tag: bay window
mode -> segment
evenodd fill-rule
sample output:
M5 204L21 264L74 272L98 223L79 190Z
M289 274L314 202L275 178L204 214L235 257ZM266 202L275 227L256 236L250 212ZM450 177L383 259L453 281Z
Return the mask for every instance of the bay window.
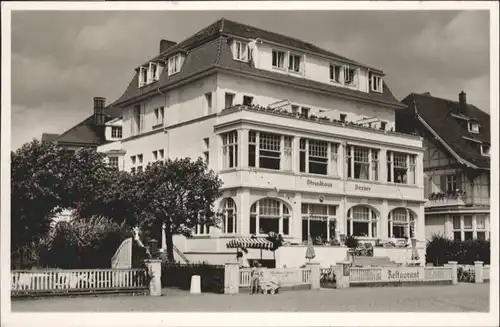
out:
M238 140L237 131L233 131L226 133L222 134L223 146L222 144L223 158L223 169L234 168L238 166Z
M222 223L222 233L228 234L232 234L237 232L237 224L236 205L233 199L229 198L228 198L224 200L223 200Z
M415 237L415 218L412 212L405 208L396 208L389 213L388 232L388 236L391 238L411 238Z
M387 151L387 182L413 185L416 183L416 179L415 166L416 156L411 154L404 153L391 151Z
M326 175L330 174L336 176L338 175L338 144L331 143L323 141L302 138L300 139L299 154L299 168L300 172L305 172L313 174L317 174Z
M348 214L347 221L347 235L359 237L368 237L372 238L377 237L377 215L371 208L366 206L359 205L349 209Z
M337 226L336 217L337 207L332 205L314 204L303 203L301 207L302 219L302 240L307 242L309 234L315 243L321 243L328 242L336 237Z
M254 167L277 170L292 170L292 137L288 136L264 132L250 131L249 134L248 162L250 167Z
M379 168L378 161L378 156L379 150L364 147L356 146L347 146L347 169L349 178L364 180L378 180L379 176L378 172Z
M250 209L250 233L262 235L271 232L284 235L290 235L290 223L291 215L287 206L279 200L270 198L264 198L254 203Z

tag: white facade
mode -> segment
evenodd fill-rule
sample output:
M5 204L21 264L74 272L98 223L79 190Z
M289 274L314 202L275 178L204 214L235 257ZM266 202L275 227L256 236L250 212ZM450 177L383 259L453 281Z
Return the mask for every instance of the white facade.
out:
M422 138L355 126L345 126L292 116L291 105L310 108L309 115L325 116L339 120L341 112L347 114L346 122L376 117L394 127L394 109L340 98L336 96L231 74L220 72L156 95L146 101L123 108L123 137L121 141L102 146L97 150L109 153L114 150L123 154L123 168L130 171L142 169L149 163L163 158L202 157L209 161L209 167L217 172L223 181L224 194L218 205L221 211L228 210L222 229L198 229L191 240L180 236L174 238L175 245L191 260L223 261L234 256L234 250L227 250L225 244L232 238L273 230L280 233L291 243L302 243L306 234L303 229L307 228L328 243L338 240L340 236L355 233L360 239L370 242L391 237L417 237L422 260L425 245ZM407 171L406 183L388 182L388 153L390 158L404 154ZM289 114L259 111L252 107L239 106L226 110L228 94L233 95L231 106L243 103L245 97L252 97L252 105L267 106L286 99ZM265 138L270 135L277 136L277 157L280 161L278 170L259 166L274 165L259 162L266 156L266 146L273 147L272 142ZM314 148L325 144L326 175L309 173L314 164ZM367 152L368 169L360 168L363 155L361 148L372 149ZM249 154L250 144L258 145L253 159ZM247 256L255 258L261 254L251 251ZM280 257L280 264L293 264ZM301 150L301 138L308 146ZM348 154L353 157L348 168ZM262 64L265 52L258 58ZM299 159L307 151L307 159ZM389 164L390 170L394 172L394 164ZM159 121L159 107L163 113Z

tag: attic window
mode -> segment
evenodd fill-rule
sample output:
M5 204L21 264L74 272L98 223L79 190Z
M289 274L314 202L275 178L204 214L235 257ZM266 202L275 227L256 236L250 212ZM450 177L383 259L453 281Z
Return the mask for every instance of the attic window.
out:
M139 74L139 87L143 87L143 86L147 85L148 79L148 71L147 67L140 67Z
M272 52L272 66L275 68L281 69L285 69L285 53L284 51L274 50Z
M471 122L468 122L468 128L469 132L474 133L479 133L480 126L479 125L479 124Z
M149 64L149 68L148 75L149 75L148 82L151 83L159 80L159 78L161 71L162 66L157 63L152 62Z
M344 66L344 83L348 85L355 85L355 69L348 66Z
M334 82L339 83L341 82L341 74L342 66L338 65L330 64L330 80Z
M179 72L181 67L181 56L182 55L178 54L174 56L169 58L168 61L168 74L169 76Z
M245 62L249 61L248 60L248 46L246 43L239 41L235 41L234 44L234 49L233 53L234 55L234 59L237 60Z
M370 74L369 82L370 86L370 91L372 91L382 93L383 87L382 77L372 74Z
M483 144L480 146L481 154L484 156L490 156L490 145Z

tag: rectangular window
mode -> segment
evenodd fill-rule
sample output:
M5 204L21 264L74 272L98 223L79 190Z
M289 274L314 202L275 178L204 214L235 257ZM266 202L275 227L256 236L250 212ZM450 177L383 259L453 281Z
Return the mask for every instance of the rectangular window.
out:
M344 114L340 114L340 120L341 122L345 122L346 120L346 116L348 115Z
M275 68L281 69L285 69L285 53L284 51L274 50L272 52L272 66Z
M225 93L225 108L229 108L233 106L233 105L235 94L229 93Z
M483 144L480 146L481 154L484 156L490 156L490 146L485 144Z
M112 126L111 129L111 134L112 138L122 138L122 127L118 127Z
M204 153L203 151L204 159L207 165L209 164L209 149L210 145L209 142L209 138L204 138L203 141L203 145Z
M486 220L484 216L476 216L476 227L479 231L480 230L486 229Z
M139 72L139 87L143 87L143 86L147 85L148 80L147 76L148 72L148 69L145 67L140 67Z
M456 241L461 241L461 233L460 231L456 231L454 232L453 233L453 239Z
M411 154L389 151L387 153L388 182L414 185L416 182L416 176L415 172L416 166L415 159L416 161L416 156Z
M357 146L348 146L347 151L347 156L348 176L349 178L365 180L378 180L378 154L379 150L375 149L366 148ZM370 161L370 157L372 158Z
M342 66L338 65L330 64L330 80L334 82L339 83L341 82L341 77L340 77Z
M387 122L383 121L381 121L381 125L380 129L385 131L386 129Z
M333 151L330 158L332 165L332 174L336 174L335 171L337 168L337 145L322 141L301 138L299 142L299 171L314 174L328 175L328 150Z
M159 160L163 160L164 158L164 150L162 149L160 150L158 150L158 158Z
M457 188L457 180L456 175L446 175L445 179L446 181L446 191L449 192L454 192Z
M372 74L370 74L369 82L370 86L370 91L374 91L377 92L382 93L383 87L382 77Z
M136 105L133 110L133 112L135 131L136 133L140 133L142 129L142 112L141 107L140 105Z
M250 106L253 104L253 100L254 98L250 96L243 96L243 105Z
M480 130L479 124L470 122L468 122L468 128L469 132L474 133L479 133L479 128Z
M157 161L158 159L158 151L153 151L152 153L153 159L153 161Z
M118 170L119 168L119 164L118 157L110 157L108 158L109 162L109 166L113 168L114 169Z
M461 228L461 217L459 216L453 216L453 229L456 230L460 230Z
M160 127L164 122L164 107L161 107L154 109L154 127Z
M344 66L344 83L348 85L353 85L355 82L355 69L348 66Z
M477 235L477 239L480 240L485 240L486 238L486 233L484 232L479 232L478 230Z
M234 58L235 59L241 61L247 62L248 60L248 46L246 43L239 41L235 41Z
M308 118L308 116L309 118L310 108L305 107L301 107L301 116L305 118Z
M471 216L464 216L464 229L472 229L473 227L473 222L472 224L473 217Z
M181 56L182 55L178 54L168 59L168 74L169 76L173 74L177 73L180 71L181 61Z
M222 135L223 143L223 168L226 169L230 168L234 168L238 166L238 142L237 131L232 131Z
M207 92L209 93L205 93L205 103L206 101L207 114L210 114L212 111L212 92Z
M299 106L297 105L291 105L292 114L297 115L299 111Z
M269 169L280 170L281 156L281 136L276 134L266 133L259 132L259 167Z
M299 55L290 54L289 57L289 71L292 72L296 73L300 73L301 56Z
M158 80L159 75L158 64L151 62L149 65L149 77L150 77L148 82L151 83Z

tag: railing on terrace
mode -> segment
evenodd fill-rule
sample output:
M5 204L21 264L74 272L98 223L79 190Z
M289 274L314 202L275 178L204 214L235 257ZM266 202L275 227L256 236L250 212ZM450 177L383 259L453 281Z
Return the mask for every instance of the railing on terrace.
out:
M382 268L374 267L365 268L355 267L351 267L349 274L349 283L354 283L379 282L382 281Z
M266 271L276 278L280 283L281 287L294 286L303 285L307 285L311 283L311 273L310 269L304 268L278 268L276 269L266 269ZM240 275L240 287L250 287L251 275L251 268L242 268L239 273Z
M246 105L239 104L223 109L219 115L229 114L229 113L238 111L245 110L257 111L275 115L285 116L294 118L299 119L314 121L321 123L326 123L338 126L354 128L367 130L367 129L375 132L384 133L409 137L418 137L415 133L411 134L399 132L393 130L389 130L389 131L367 126L359 123L342 121L336 119L332 119L325 116L323 117L319 117L312 115L307 117L289 112L284 109L275 109L273 108L255 105L248 106Z
M148 289L148 281L146 269L140 268L135 269L100 269L56 270L11 271L11 295L17 295L47 293L63 293L76 292L103 291L136 290Z
M425 267L425 280L428 281L445 281L452 280L452 272L451 268L447 267Z

